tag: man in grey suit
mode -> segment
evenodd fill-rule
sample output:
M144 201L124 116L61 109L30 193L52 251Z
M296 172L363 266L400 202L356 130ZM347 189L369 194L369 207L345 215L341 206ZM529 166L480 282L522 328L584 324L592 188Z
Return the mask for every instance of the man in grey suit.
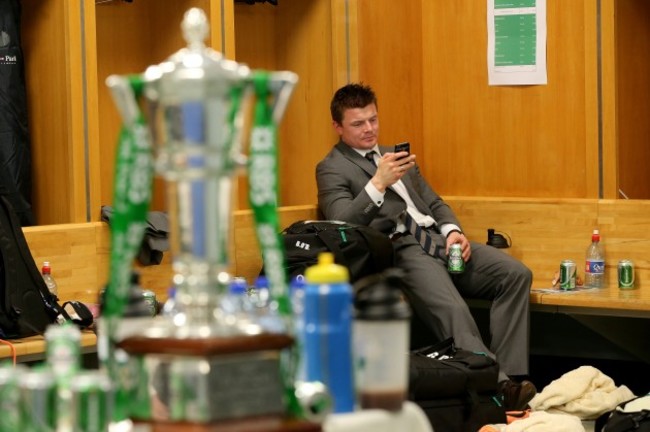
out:
M524 409L537 390L529 381L517 382L514 378L528 375L529 359L529 294L532 278L532 272L520 262L492 247L468 241L453 211L422 177L415 162L416 156L405 152L394 153L393 148L378 146L379 123L376 96L370 87L360 84L349 84L336 91L330 107L334 128L341 139L317 166L318 205L325 218L374 227L392 238L397 266L405 271L406 296L415 312L433 334L442 339L452 336L459 347L472 351L485 352L496 358L500 366L499 383L508 409ZM491 301L490 318L491 349L486 347L464 298L486 299ZM407 213L440 247L441 253L427 253L408 229ZM459 274L449 274L446 263L449 246L456 243L460 244L466 271Z

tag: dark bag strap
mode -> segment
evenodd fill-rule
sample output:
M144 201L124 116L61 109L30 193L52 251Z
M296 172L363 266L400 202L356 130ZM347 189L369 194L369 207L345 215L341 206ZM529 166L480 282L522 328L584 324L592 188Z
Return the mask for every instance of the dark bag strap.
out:
M87 328L93 324L94 320L92 313L88 307L84 303L77 301L68 301L63 304L62 312L67 320L70 320L82 329ZM74 311L74 315L69 314L66 309L68 306Z

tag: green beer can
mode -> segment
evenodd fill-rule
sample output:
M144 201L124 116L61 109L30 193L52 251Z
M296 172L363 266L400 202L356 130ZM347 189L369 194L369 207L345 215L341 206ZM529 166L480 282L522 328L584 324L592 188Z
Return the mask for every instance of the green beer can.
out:
M3 363L0 367L0 414L0 431L17 431L21 430L20 415L20 400L18 380L19 376L26 368L21 365L14 366L10 363Z
M19 376L20 410L21 426L20 430L34 432L51 432L56 430L58 418L57 413L57 388L55 375L50 369L42 367L34 367L26 370Z
M576 286L576 273L577 267L575 262L571 260L563 260L560 265L560 290L574 290Z
M70 385L70 389L72 394L73 428L73 432L107 432L112 415L112 389L110 381L108 377L104 372L96 370L90 370L76 374Z
M460 244L456 243L449 246L448 265L448 272L452 274L456 274L463 273L465 269L465 265L464 261L462 257L462 248Z
M618 283L620 289L633 289L635 280L634 271L634 263L630 260L625 259L619 261L618 266Z
M65 385L68 381L81 367L81 333L78 327L71 323L66 323L62 325L52 325L48 326L45 333L46 345L46 356L47 362L58 381Z

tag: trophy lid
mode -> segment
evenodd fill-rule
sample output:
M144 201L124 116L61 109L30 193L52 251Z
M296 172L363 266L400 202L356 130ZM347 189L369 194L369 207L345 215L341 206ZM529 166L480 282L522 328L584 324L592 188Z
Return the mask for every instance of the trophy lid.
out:
M244 81L250 74L250 70L247 66L224 58L222 54L205 45L203 41L209 34L209 25L206 14L200 8L191 8L185 13L181 26L187 47L181 49L160 64L149 66L143 75L146 85L145 96L149 99L164 102L168 100L176 101L205 99L215 96L227 96L234 83Z

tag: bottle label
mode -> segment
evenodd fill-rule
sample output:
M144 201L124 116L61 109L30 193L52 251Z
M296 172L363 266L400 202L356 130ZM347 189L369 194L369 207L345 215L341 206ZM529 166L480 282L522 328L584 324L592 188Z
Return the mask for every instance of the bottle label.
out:
M586 273L593 274L604 274L605 265L604 260L586 260L585 271Z

